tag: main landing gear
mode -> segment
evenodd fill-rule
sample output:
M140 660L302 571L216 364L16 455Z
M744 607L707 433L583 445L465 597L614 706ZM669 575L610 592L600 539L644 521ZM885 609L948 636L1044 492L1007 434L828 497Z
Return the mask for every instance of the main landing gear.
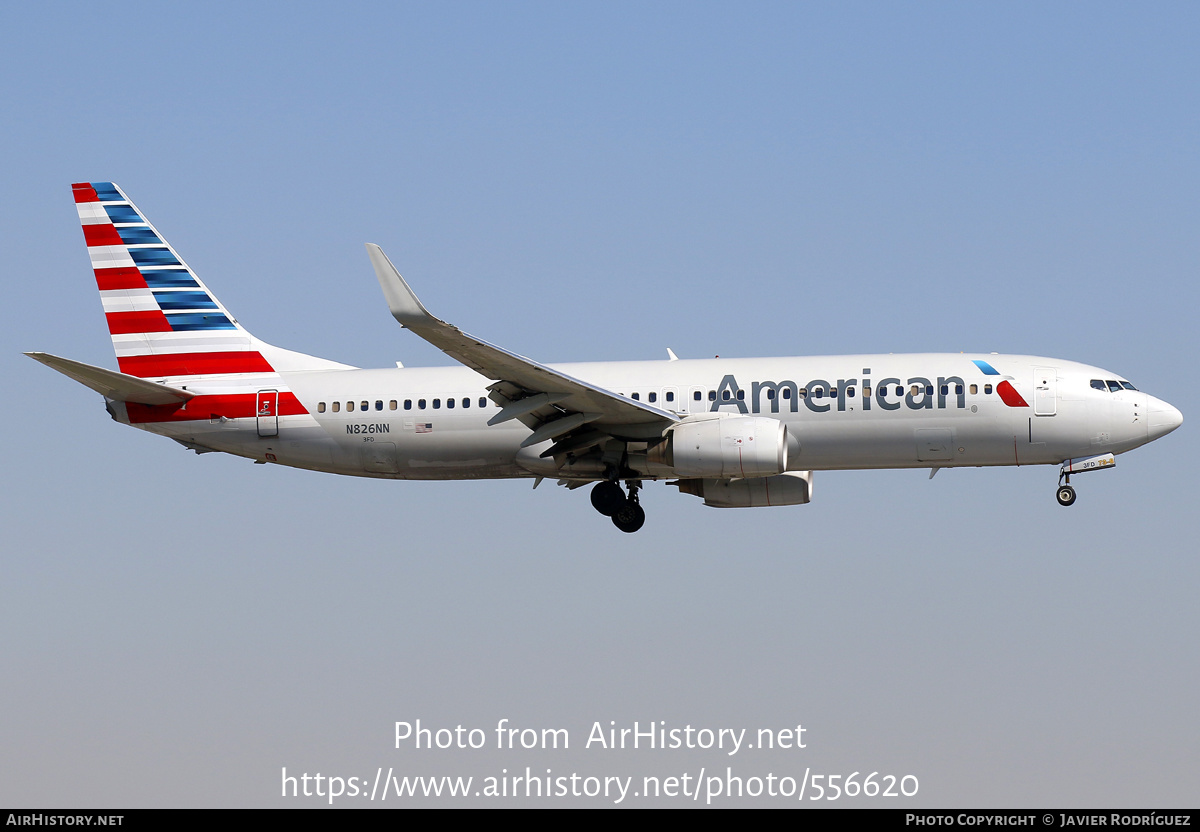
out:
M1065 470L1060 470L1059 484L1057 489L1056 496L1058 503L1064 507L1072 505L1076 500L1076 494L1075 490L1069 483L1069 479L1070 475Z
M626 533L636 532L643 526L646 518L637 494L640 484L633 481L628 482L629 493L626 497L617 481L603 481L596 484L591 491L591 501L594 508L603 515L610 517L617 528Z

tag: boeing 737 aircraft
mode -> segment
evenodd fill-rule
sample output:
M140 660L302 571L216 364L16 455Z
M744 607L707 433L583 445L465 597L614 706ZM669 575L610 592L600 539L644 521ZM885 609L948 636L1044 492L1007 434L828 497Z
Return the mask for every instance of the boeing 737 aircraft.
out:
M1163 436L1183 423L1178 409L1142 392L1116 373L1069 361L1031 356L942 354L864 355L750 359L679 360L668 350L669 360L544 365L476 338L429 314L378 245L366 247L391 313L401 325L445 352L464 367L361 369L268 345L254 337L234 318L120 189L108 181L72 185L120 372L42 353L27 354L103 395L109 414L119 422L171 438L198 453L219 451L269 463L349 475L393 479L473 479L549 476L571 489L591 484L591 504L624 532L636 532L646 521L638 493L647 480L663 479L714 507L782 506L809 503L815 470L930 468L973 466L1060 465L1057 502L1069 507L1076 498L1070 475L1113 467L1116 456Z

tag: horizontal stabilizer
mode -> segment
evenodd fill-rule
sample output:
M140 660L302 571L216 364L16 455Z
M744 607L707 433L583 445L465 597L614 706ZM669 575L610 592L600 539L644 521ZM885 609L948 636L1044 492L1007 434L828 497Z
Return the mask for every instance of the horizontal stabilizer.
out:
M144 380L140 378L41 352L26 352L27 356L56 370L61 373L115 401L139 403L149 405L177 404L192 398L195 394Z

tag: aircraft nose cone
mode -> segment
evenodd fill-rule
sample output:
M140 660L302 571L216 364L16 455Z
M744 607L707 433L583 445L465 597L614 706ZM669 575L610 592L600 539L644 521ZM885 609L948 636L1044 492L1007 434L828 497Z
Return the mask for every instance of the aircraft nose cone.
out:
M1182 413L1178 409L1163 401L1151 397L1148 403L1148 435L1151 440L1156 439L1169 433L1179 427L1183 421Z

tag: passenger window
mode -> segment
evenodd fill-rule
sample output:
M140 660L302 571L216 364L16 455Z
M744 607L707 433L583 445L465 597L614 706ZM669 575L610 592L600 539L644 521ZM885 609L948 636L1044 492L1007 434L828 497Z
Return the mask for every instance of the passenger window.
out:
M786 400L790 400L791 396L791 388L784 388L782 392L782 398Z
M404 410L408 411L412 409L412 400L407 398L404 402Z
M978 384L970 384L970 395L978 395Z
M433 409L440 409L441 405L441 401L440 398L434 398L433 401Z
M708 399L711 403L711 401L716 401L716 391L710 390L708 393Z
M418 399L418 409L422 410L426 409L427 403L425 399Z
M362 400L360 410L365 411L369 410L369 402L367 401L363 401Z
M398 406L397 400L389 400L389 410L393 411L397 410Z
M1118 381L1112 380L1107 381L1108 388L1110 392L1117 392L1122 389Z
M925 388L925 392L927 396L934 396L934 387L931 385L927 385Z
M816 388L813 393L814 398L824 398L824 390L820 388Z
M652 403L657 402L657 393L651 391L648 395L648 401Z
M375 403L375 411L383 411L383 401L378 399Z
M347 412L353 412L355 408L355 403L352 401L347 401Z
M486 397L479 397L478 402L478 406L485 409L487 401Z
M697 391L693 391L693 401L702 401L702 394L700 390L695 390Z
M462 407L465 409L470 407L470 397L463 397L462 402Z
M448 398L446 403L447 409L453 409L455 406L455 398Z
M767 400L774 400L775 396L775 390L771 389L767 389ZM785 393L787 392L785 389Z
M940 395L944 396L948 395L949 389L948 385L940 385Z
M739 401L743 401L745 398L745 390L738 390L736 396Z
M846 396L851 397L855 395L855 387L848 387L846 390Z
M964 388L962 384L955 384L955 395L962 395L964 392Z
M326 402L318 402L318 413L324 413L326 410Z
M1090 384L1091 388L1096 389L1102 391L1107 391L1107 388L1103 380L1097 379L1091 379Z
M911 388L910 392L912 396L918 395L920 391L920 386L913 384Z
M898 396L903 396L903 389L901 386L897 385L895 389L895 395Z
M872 394L871 387L868 385L864 385L863 389L862 394L864 398L870 398Z
M807 388L801 387L798 391L798 398L806 398L808 394ZM788 398L790 393L790 389L785 389L784 393L786 398Z
M992 386L990 383L984 385L984 394L989 396L992 392Z
M636 401L640 400L640 394L636 392L635 392L631 394L631 398Z
M730 391L726 390L722 392L722 401L728 401L731 399L731 395Z
M667 402L674 402L675 398L675 395L673 391L668 391L665 395Z
M333 402L332 405L332 411L336 413L340 411L340 402Z

